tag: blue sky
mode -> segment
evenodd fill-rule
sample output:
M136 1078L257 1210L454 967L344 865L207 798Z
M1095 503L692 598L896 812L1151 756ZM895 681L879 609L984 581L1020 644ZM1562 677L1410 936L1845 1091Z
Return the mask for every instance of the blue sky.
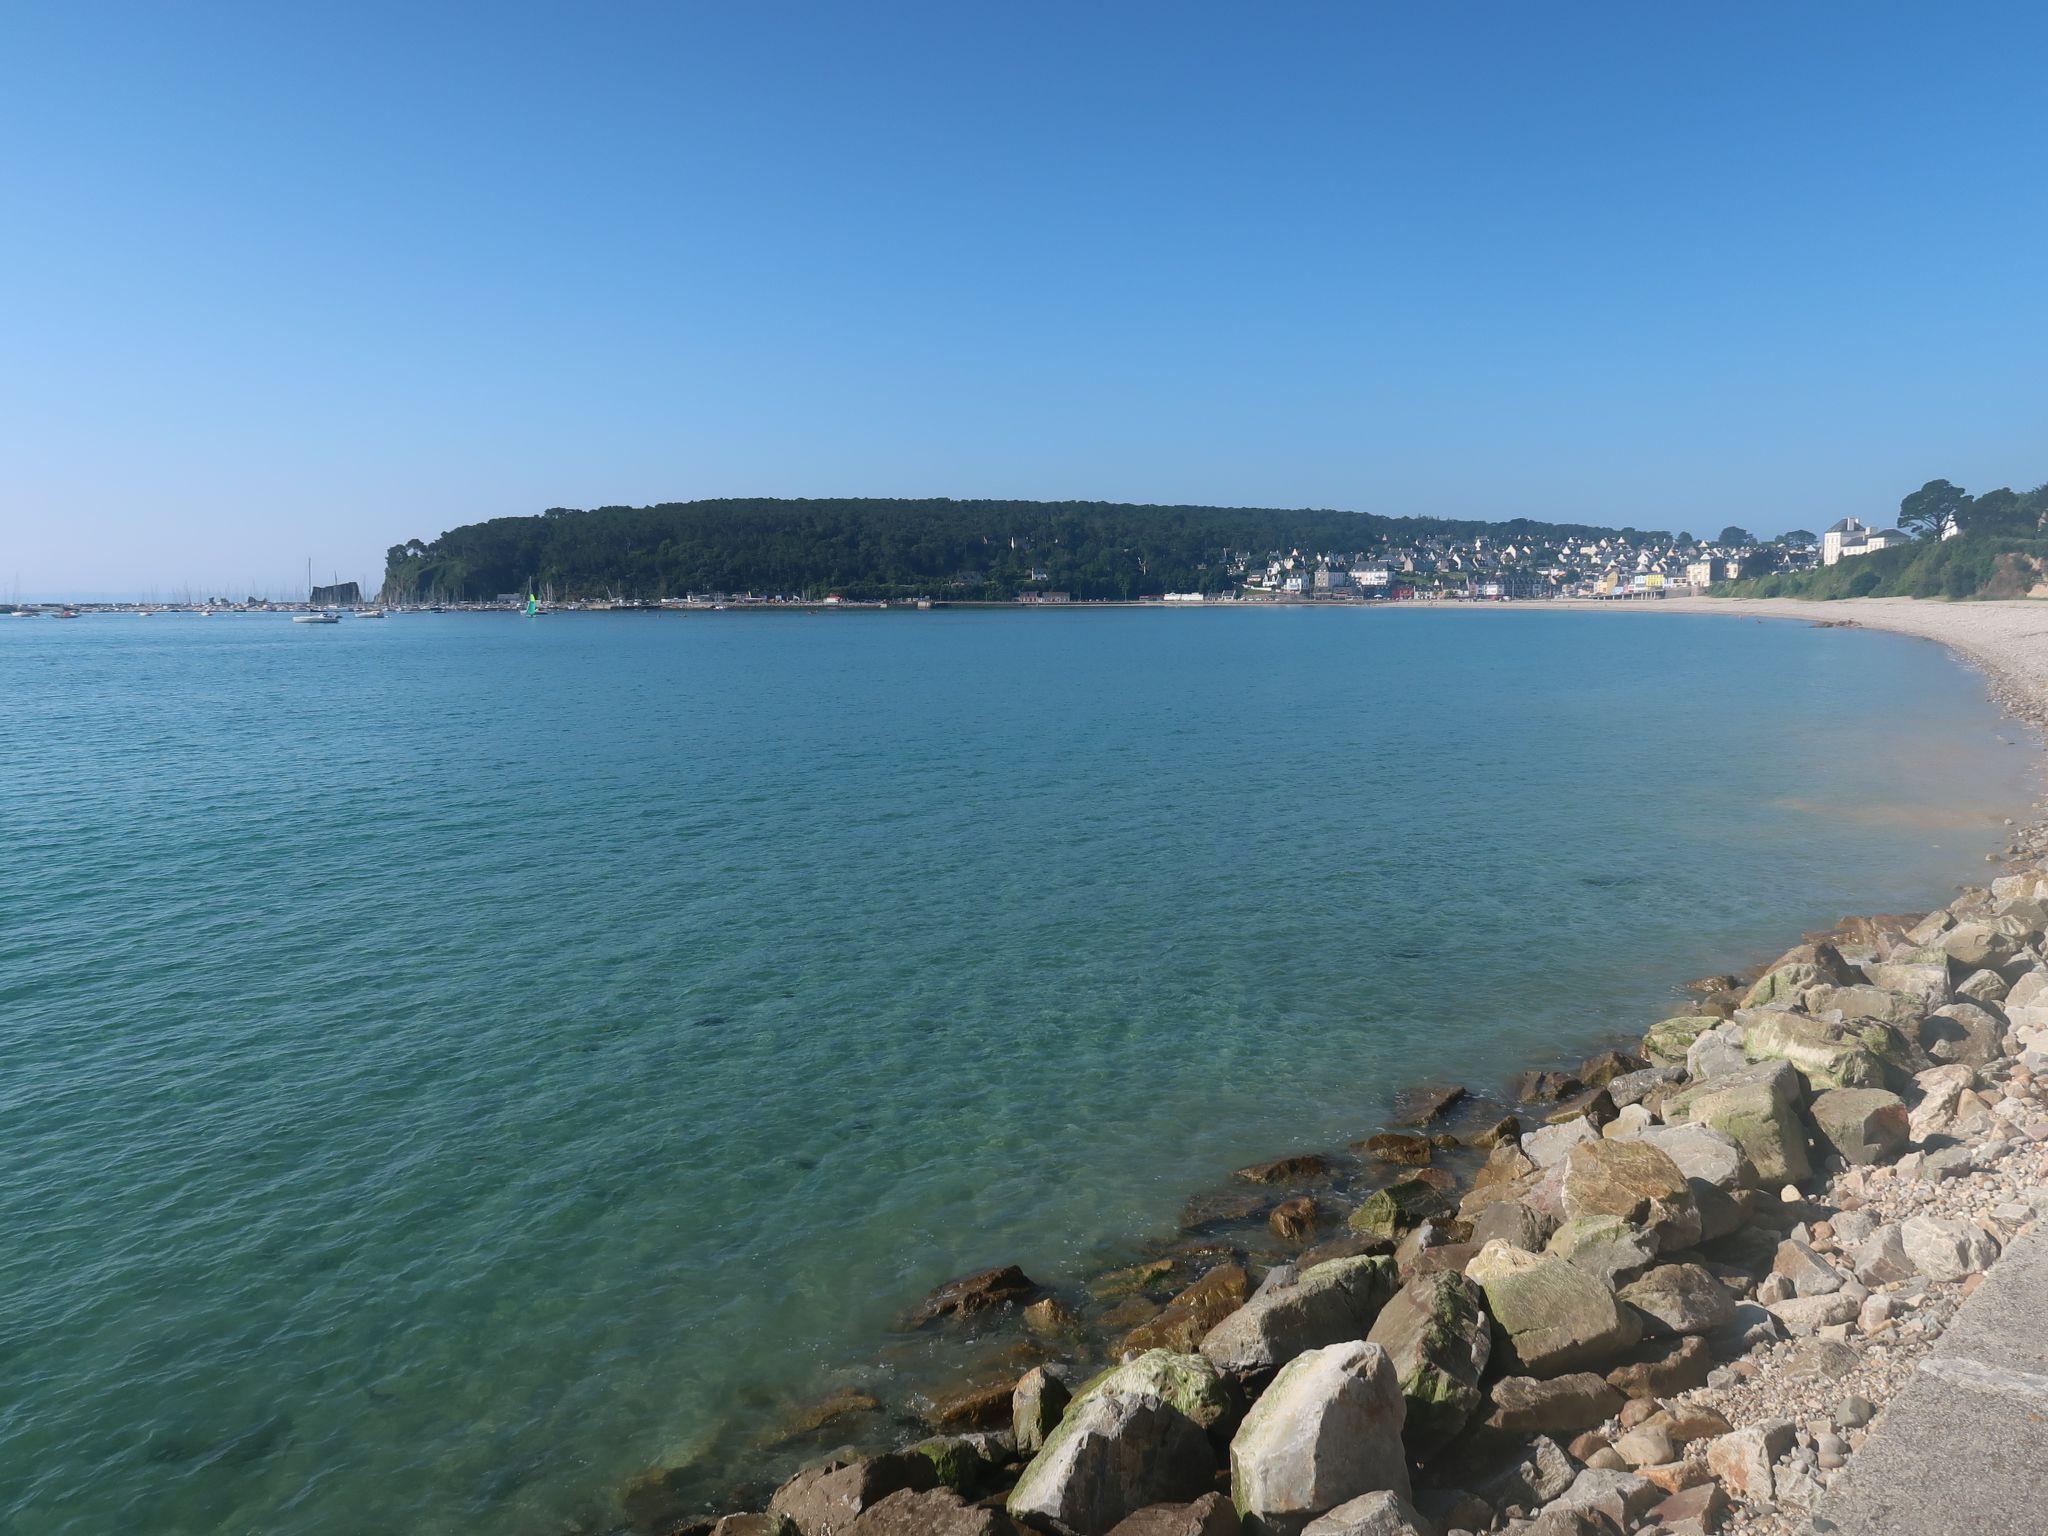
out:
M2036 352L2048 315L2048 127L2039 86L2048 18L2032 6L1036 4L89 5L16 3L0 30L0 595L299 587L309 555L320 573L375 577L386 545L489 515L725 494L1026 496L1264 504L1774 531L1875 513L1936 474L1978 489L2048 480L2048 380Z

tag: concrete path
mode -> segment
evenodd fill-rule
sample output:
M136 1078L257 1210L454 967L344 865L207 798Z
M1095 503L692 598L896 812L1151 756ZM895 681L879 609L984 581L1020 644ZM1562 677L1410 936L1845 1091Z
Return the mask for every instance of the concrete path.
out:
M2012 1243L1886 1411L1853 1459L1845 1482L1822 1502L1814 1523L1815 1531L1850 1536L2041 1536L2048 1531L2048 1225L2039 1227Z

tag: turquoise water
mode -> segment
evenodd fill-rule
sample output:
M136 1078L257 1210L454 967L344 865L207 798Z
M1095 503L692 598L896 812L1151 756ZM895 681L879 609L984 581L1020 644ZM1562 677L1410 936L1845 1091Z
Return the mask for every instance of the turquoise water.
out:
M920 1362L886 1325L928 1286L965 1268L1013 1260L1055 1282L1171 1223L1179 1202L1243 1161L1372 1129L1398 1086L1438 1073L1483 1086L1656 1016L1685 977L1760 958L1845 911L1922 908L1974 873L2033 792L2032 761L1970 675L1933 647L1888 636L1708 617L1289 611L403 618L317 629L265 618L0 622L0 1127L0 1531L544 1533L608 1524L619 1484L641 1468L743 1443L788 1402L849 1381L897 1392Z

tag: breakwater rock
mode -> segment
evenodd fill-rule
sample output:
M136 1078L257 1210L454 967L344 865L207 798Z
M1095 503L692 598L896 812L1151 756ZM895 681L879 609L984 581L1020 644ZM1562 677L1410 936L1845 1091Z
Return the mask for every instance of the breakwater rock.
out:
M1078 1312L1053 1331L1026 1319L1056 1302L1016 1270L992 1270L943 1288L912 1316L918 1326L973 1326L1020 1361L976 1431L818 1459L776 1490L761 1514L666 1522L676 1536L910 1536L917 1532L1010 1536L1374 1536L1804 1533L1892 1394L2014 1236L2048 1216L2048 872L2029 867L1918 918L1855 919L1744 979L1717 977L1693 1012L1650 1025L1641 1045L1529 1083L1529 1129L1476 1098L1462 1107L1486 1127L1454 1135L1446 1116L1463 1095L1435 1089L1403 1118L1427 1130L1369 1136L1355 1163L1300 1153L1241 1171L1238 1184L1306 1186L1289 1200L1316 1218L1268 1225L1266 1201L1246 1203L1236 1230L1207 1208L1167 1254L1098 1278L1078 1304L1100 1313L1092 1362ZM1271 1246L1306 1243L1325 1224L1343 1236L1284 1259Z

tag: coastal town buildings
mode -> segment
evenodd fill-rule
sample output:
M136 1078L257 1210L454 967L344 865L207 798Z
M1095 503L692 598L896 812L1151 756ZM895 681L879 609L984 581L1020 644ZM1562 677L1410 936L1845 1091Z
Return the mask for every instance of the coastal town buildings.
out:
M1852 516L1837 521L1824 532L1821 543L1821 565L1832 566L1846 558L1851 558L1909 542L1908 536L1896 528L1875 530ZM1954 536L1945 527L1943 538Z

